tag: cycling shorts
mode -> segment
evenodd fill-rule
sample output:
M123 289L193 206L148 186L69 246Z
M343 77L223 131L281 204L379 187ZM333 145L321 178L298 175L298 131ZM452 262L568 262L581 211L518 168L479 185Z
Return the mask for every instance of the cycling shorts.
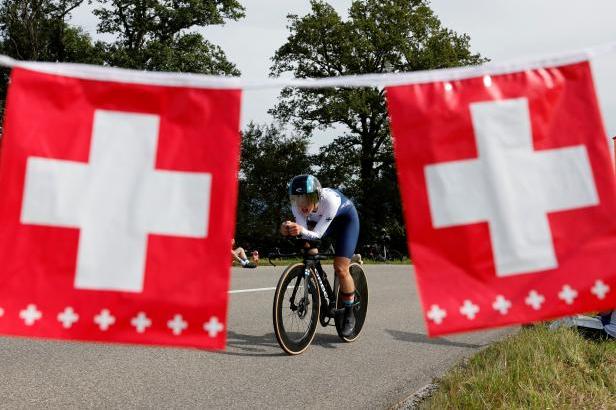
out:
M358 240L360 224L357 212L352 202L346 199L340 207L334 219L333 219L324 236L329 236L334 238L334 242L335 256L345 257L350 259L355 252Z

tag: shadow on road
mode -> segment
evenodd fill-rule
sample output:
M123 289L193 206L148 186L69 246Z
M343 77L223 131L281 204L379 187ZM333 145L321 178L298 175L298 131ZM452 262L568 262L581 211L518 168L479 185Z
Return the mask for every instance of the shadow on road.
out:
M452 341L440 338L430 338L424 334L410 332L406 332L394 330L386 330L394 339L403 341L407 342L428 344L435 345L453 346L457 347L472 348L479 348L483 346L482 344L475 344Z
M328 334L321 334L317 333L312 343L315 345L318 345L325 348L337 348L341 344L347 344L343 341L336 335Z
M227 350L214 352L219 354L240 356L267 357L286 356L287 354L283 352L276 341L274 333L267 333L260 336L252 335L246 335L231 331L227 332ZM317 333L311 344L327 348L336 348L338 344L345 343L335 335L321 334ZM276 350L272 353L272 348Z
M276 341L274 333L267 333L261 336L253 335L246 335L238 333L232 331L228 331L227 336L227 351L220 351L219 354L244 356L263 357L267 356L271 357L280 356L287 356L279 347ZM279 350L276 352L272 352L272 348Z

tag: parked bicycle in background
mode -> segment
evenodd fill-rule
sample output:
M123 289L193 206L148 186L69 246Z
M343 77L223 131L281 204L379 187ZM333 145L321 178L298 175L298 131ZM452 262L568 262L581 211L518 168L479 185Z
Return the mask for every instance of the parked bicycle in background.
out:
M377 242L366 244L362 247L362 257L376 262L403 261L404 256L400 251L390 248L391 240L390 235L383 229Z

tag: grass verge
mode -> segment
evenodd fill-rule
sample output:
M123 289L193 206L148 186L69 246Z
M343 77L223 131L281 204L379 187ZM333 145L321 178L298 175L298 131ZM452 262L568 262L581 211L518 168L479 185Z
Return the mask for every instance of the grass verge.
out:
M421 409L481 408L537 408L546 409L571 408L616 409L616 342L612 339L585 337L576 329L566 328L550 331L544 324L525 328L518 333L483 350L463 364L459 365L438 381L439 387L430 399L422 403Z
M412 261L405 257L402 261L395 260L397 261L378 262L368 259L363 259L364 265L412 265ZM301 263L303 260L300 258L286 258L282 260L272 260L278 266L287 266L294 263ZM260 260L260 265L267 266L271 266L266 258ZM325 265L330 264L330 266L333 262L333 258L332 258L321 261Z

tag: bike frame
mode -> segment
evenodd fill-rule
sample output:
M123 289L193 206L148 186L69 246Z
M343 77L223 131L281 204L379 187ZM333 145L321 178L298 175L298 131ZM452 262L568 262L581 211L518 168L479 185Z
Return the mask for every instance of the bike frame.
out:
M318 254L316 255L304 255L303 261L304 267L304 278L308 278L311 272L315 272L319 291L319 297L321 301L321 306L323 310L320 312L319 319L322 326L327 326L330 320L338 313L343 311L343 309L336 309L336 293L329 282L327 274L323 268L320 261L332 256L328 254ZM301 278L298 278L295 283L293 291L290 300L293 309L295 306L295 299ZM307 296L307 285L304 289L304 295ZM335 277L334 288L336 287L337 277Z
M333 288L321 261L335 255L327 253L311 255L313 249L318 248L310 243L311 247L303 245L301 251L289 256L301 256L303 263L291 263L284 271L279 280L274 297L273 315L274 329L277 341L283 350L288 353L294 355L302 353L312 341L319 323L324 327L330 325L335 325L339 337L346 342L352 342L358 337L364 323L368 300L368 292L365 274L359 265L351 264L353 277L357 276L355 300L353 307L356 312L357 327L351 336L343 336L343 314L346 310L347 306L340 306L340 283L336 274L334 277ZM294 325L296 316L301 322L298 327ZM286 324L288 320L292 330L290 334Z

